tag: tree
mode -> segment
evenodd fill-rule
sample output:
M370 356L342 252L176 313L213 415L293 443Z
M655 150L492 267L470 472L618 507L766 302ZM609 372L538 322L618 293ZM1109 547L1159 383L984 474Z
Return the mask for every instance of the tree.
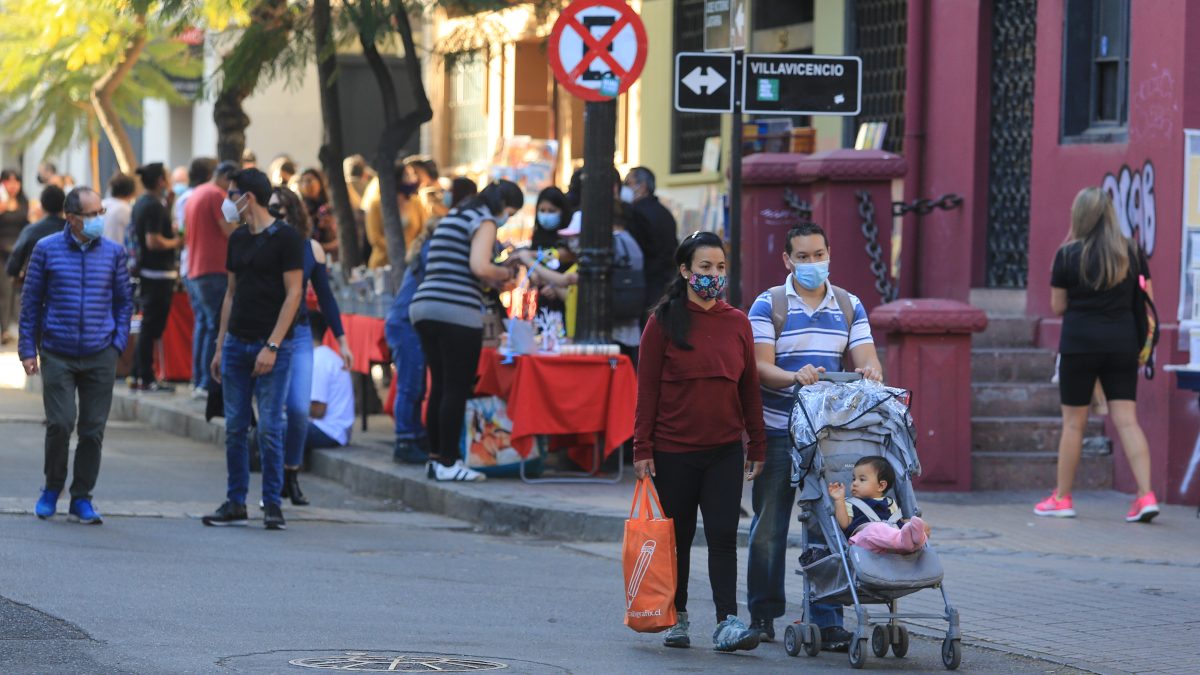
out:
M320 97L324 134L323 143L319 151L319 156L328 180L332 205L338 226L339 244L339 257L344 275L348 276L350 270L361 264L361 253L358 240L356 222L349 199L349 192L341 162L345 157L337 76L337 60L330 0L314 0L313 11L313 24L314 40L317 54Z
M53 129L49 151L58 151L85 136L95 139L98 125L109 139L122 172L132 172L138 163L124 124L140 122L142 101L150 97L178 104L185 103L169 78L199 78L203 61L192 57L186 44L176 38L185 27L209 21L235 22L243 16L245 0L207 0L201 3L181 0L9 0L0 6L0 42L7 48L0 66L0 97L4 99L2 130L26 143Z
M279 78L292 78L300 75L311 58L311 13L306 6L282 0L257 0L249 10L250 22L237 36L231 48L224 52L219 70L220 80L214 105L214 122L217 128L217 153L220 160L239 161L245 146L245 131L251 121L244 111L243 103L259 86Z

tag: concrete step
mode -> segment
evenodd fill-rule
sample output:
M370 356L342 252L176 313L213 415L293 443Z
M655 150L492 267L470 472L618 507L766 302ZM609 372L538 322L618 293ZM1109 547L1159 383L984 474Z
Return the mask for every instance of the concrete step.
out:
M978 416L1009 417L1053 417L1059 415L1061 410L1058 385L1047 382L977 382L972 385L972 414Z
M1057 452L973 452L972 457L972 490L1054 489L1056 480ZM1113 459L1111 455L1086 454L1082 456L1076 475L1075 490L1112 489ZM1032 511L1032 501L1029 506Z
M1036 382L1049 383L1053 375L1056 355L1054 351L1034 348L976 348L972 352L972 381L979 383L1002 382Z
M1034 343L1035 332L1038 318L1021 315L1003 315L1001 316L990 316L988 320L988 327L982 332L974 335L972 343L974 348L1019 347L1032 347Z
M977 416L972 418L972 453L1056 453L1061 433L1061 418L1045 416L1017 417ZM1089 420L1084 437L1084 454L1111 454L1111 442L1104 435L1104 427L1100 419L1094 418Z
M968 303L986 312L989 316L1018 315L1026 313L1028 291L1024 289L974 288L970 290Z

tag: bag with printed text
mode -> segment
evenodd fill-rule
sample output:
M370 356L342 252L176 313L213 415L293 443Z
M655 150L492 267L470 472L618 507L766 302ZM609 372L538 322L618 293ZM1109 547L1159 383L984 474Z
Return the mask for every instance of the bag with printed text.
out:
M635 631L649 633L660 632L673 626L677 621L674 603L677 584L677 572L675 538L673 520L665 516L652 481L648 477L637 481L630 515L625 524L623 544L623 561L626 598L625 624Z

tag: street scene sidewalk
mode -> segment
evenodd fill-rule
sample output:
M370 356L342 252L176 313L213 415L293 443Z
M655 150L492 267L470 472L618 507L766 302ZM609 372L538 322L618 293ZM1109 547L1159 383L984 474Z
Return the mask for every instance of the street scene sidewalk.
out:
M962 614L964 643L1099 673L1196 672L1200 659L1189 647L1200 635L1200 623L1193 608L1200 602L1200 537L1195 508L1163 506L1163 514L1150 526L1123 522L1129 496L1105 491L1076 496L1077 519L1035 518L1031 509L1041 492L921 493L924 516L933 528L932 543L944 560L946 592ZM398 466L392 462L390 417L372 416L368 433L356 430L352 447L316 452L313 472L337 482L358 497L386 499L396 505L463 520L488 533L531 535L565 542L568 547L614 561L619 560L622 525L628 514L633 478L628 470L622 484L526 484L516 479L495 479L473 484L436 483L425 478L423 467ZM222 425L203 423L201 404L181 395L133 395L118 387L113 417L137 421L160 430L219 445ZM907 610L940 611L940 596L927 590L901 602ZM776 628L799 618L799 577L789 581L790 608ZM745 578L744 539L751 519L741 521L743 545L739 557L743 601ZM321 518L320 508L288 509L300 518ZM704 564L695 564L692 588L704 587ZM936 624L916 622L915 632L936 635ZM743 494L743 508L749 513L749 488ZM795 561L800 550L792 548L788 560ZM5 502L0 505L20 510L21 505Z

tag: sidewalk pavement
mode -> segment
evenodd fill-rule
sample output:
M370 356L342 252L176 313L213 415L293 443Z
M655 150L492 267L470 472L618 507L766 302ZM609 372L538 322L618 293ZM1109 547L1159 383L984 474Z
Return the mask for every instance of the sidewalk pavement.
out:
M1031 507L1043 494L982 492L965 494L921 493L924 515L933 527L932 543L944 560L946 592L961 614L965 642L1101 673L1200 672L1200 613L1200 522L1193 507L1166 506L1152 526L1122 522L1130 497L1113 492L1076 494L1077 519L1035 518ZM391 461L391 419L375 415L367 433L355 428L352 447L317 452L313 459L313 472L344 484L352 493L395 500L410 508L465 520L488 532L527 534L571 542L565 545L616 561L620 559L620 540L632 493L633 472L627 472L623 483L602 485L525 484L516 479L493 479L477 484L444 484L426 480L423 467L399 466ZM112 418L137 421L159 430L222 446L223 421L204 422L203 403L185 396L133 394L118 384ZM941 611L940 595L933 591L923 591L901 602L907 610ZM705 555L694 555L693 587L699 589L706 574ZM945 623L915 622L914 633L934 636L945 629ZM776 628L800 617L798 606L791 606ZM789 591L795 605L800 579L790 579ZM750 518L742 518L743 541ZM744 589L745 551L740 559ZM744 491L744 505L749 510L749 489ZM788 559L794 562L800 551L792 549Z

